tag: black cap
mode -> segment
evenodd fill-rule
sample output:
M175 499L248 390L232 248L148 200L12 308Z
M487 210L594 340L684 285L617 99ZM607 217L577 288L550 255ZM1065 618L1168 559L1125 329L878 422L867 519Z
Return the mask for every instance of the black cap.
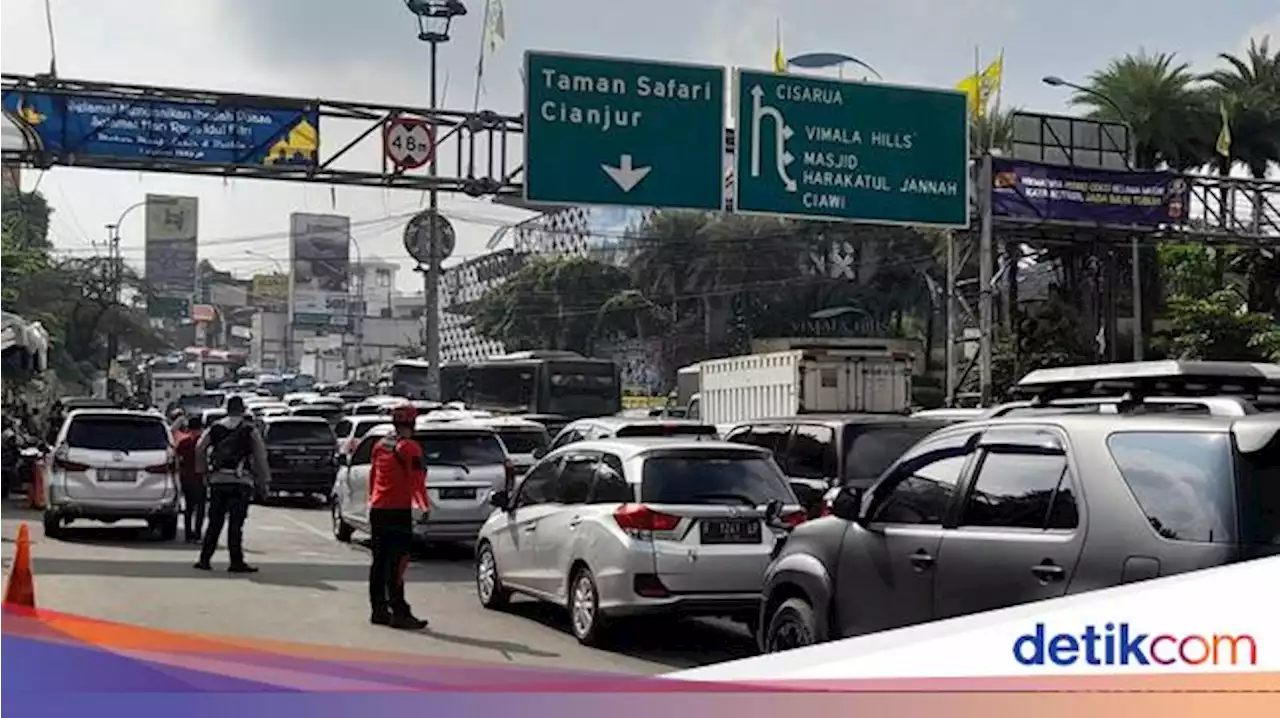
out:
M233 416L242 415L245 410L245 403L243 397L239 396L233 396L228 399L226 409L228 416Z

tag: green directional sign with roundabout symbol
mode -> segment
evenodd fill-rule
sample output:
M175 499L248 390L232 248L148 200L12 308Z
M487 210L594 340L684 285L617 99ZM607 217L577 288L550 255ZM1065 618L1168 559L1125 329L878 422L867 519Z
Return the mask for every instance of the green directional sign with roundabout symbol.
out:
M724 169L725 75L724 68L530 51L525 57L525 199L531 203L616 205L721 210L724 198Z
M958 91L853 82L742 70L736 76L737 125L734 211L878 223L967 227L969 222L969 152L967 98Z

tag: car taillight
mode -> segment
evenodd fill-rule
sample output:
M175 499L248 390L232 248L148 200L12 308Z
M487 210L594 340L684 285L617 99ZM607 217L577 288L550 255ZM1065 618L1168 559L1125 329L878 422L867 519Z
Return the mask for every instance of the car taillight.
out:
M804 511L791 512L793 513L782 514L779 518L788 528L794 528L808 520L808 514Z
M624 504L614 512L614 519L622 529L629 531L671 531L677 527L681 519L677 516L657 512L642 504Z
M834 516L832 502L825 499L822 503L820 512L819 516L821 517Z
M77 472L86 471L90 468L87 464L78 463L59 458L54 460L55 467L67 471L73 471Z
M170 464L157 464L145 468L145 472L153 474L166 474L170 473Z

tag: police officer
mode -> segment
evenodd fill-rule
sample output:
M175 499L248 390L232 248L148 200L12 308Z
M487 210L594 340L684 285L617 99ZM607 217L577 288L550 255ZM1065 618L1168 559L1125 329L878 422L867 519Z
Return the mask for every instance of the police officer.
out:
M372 554L369 579L372 624L417 631L427 626L427 621L416 618L405 599L403 573L413 542L413 507L430 510L425 488L426 474L422 447L412 438L418 412L411 404L394 407L391 415L394 432L376 444L372 453L369 506Z
M255 489L261 494L271 482L265 445L261 436L245 413L245 404L242 397L234 396L227 401L227 416L206 429L196 445L196 472L205 478L209 489L208 526L202 538L203 542L199 558L193 567L206 571L212 570L210 562L219 542L223 527L227 525L227 543L230 560L228 571L232 573L256 573L258 569L245 562L242 544L243 528Z

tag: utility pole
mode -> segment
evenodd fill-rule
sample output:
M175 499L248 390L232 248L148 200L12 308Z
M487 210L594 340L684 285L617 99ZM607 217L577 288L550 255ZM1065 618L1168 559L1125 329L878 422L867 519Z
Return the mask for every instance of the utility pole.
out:
M993 350L994 308L993 265L994 261L992 201L993 157L988 148L982 155L979 177L979 203L980 231L978 252L979 256L979 372L980 406L989 406L992 400L993 384L992 357Z
M108 274L109 290L112 312L113 316L121 303L121 295L120 238L118 224L106 224L108 244ZM118 335L116 317L112 316L110 328L107 339L107 350L106 369L109 387L111 372L119 352L119 339Z

